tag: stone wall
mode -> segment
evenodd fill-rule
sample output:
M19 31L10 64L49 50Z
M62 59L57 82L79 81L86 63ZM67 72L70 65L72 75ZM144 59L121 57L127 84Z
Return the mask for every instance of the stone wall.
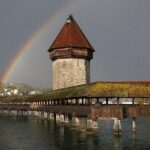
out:
M82 59L69 58L67 59L58 59L54 61L53 62L53 90L69 87L75 86L77 85L86 84L90 82L90 62L88 60Z

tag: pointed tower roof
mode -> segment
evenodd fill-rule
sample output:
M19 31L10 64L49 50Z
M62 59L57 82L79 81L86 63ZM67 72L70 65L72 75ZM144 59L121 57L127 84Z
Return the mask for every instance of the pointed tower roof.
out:
M55 49L66 48L70 48L68 47L75 48L79 48L83 49L81 48L87 49L93 52L94 52L94 49L93 48L78 25L74 19L72 15L70 15L66 21L63 27L52 44L49 49L48 51L50 52L51 51Z

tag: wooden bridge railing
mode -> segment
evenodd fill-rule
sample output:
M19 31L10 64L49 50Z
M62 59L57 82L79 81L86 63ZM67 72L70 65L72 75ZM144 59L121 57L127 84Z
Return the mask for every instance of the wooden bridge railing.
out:
M78 105L70 106L72 105L55 106L31 105L23 104L25 105L11 104L0 104L0 110L18 110L16 111L24 110L29 111L27 110L34 111L42 111L54 113L63 114L73 114L73 113L77 116L85 116L90 117L94 120L98 119L100 117L113 117L122 119L125 118L129 117L146 116L150 116L150 105L120 105L115 104L105 105L90 105L88 106L84 105L80 106Z

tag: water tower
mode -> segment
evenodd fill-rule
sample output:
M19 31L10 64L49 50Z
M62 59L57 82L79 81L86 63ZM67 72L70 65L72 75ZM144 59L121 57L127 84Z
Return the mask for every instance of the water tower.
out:
M90 83L90 61L93 57L94 48L93 50L93 48L76 22L72 16L70 15L54 41L48 50L51 61L52 59L53 73L53 90L69 87L75 86L77 85L86 84Z

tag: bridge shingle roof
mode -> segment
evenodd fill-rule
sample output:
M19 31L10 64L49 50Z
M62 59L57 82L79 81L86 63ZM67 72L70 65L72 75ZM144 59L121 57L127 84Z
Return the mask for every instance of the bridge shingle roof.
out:
M110 81L106 82L97 82L89 84L83 85L67 88L56 90L49 91L39 95L29 96L25 97L9 98L11 97L4 98L0 98L1 101L31 101L50 100L61 99L80 98L84 98L88 97L95 98L99 97L100 98L107 98L105 97L112 98L150 98L150 82L140 81L119 82L113 82Z

